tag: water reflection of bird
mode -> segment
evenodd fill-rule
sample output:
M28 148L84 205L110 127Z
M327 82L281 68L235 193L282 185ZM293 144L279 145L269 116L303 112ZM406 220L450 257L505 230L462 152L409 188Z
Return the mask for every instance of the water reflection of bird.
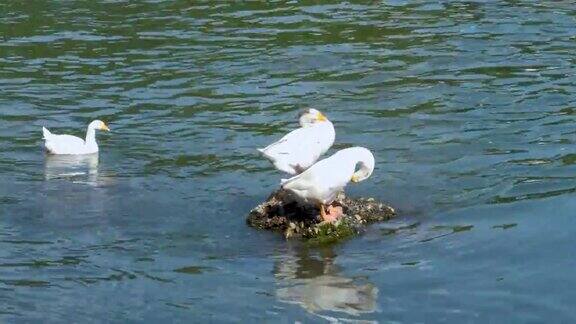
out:
M359 182L368 178L373 172L375 163L373 154L368 149L361 147L353 147L338 151L330 157L319 161L307 170L300 174L289 179L282 179L282 188L294 194L296 198L305 203L312 203L318 205L320 209L320 213L324 221L332 221L336 219L335 215L327 214L325 210L325 206L331 204L338 195L350 181L355 182ZM356 170L357 164L359 167L357 172Z
M302 127L292 131L277 141L262 149L258 149L262 154L272 162L277 169L292 175L300 173L314 164L322 154L323 154L333 145L335 138L335 130L333 125L322 113L315 109L309 109L300 115L299 122Z
M90 184L97 184L99 158L98 154L89 154L85 155L47 155L45 161L45 180L58 179L71 179L77 182L80 178Z
M75 136L69 135L62 135L52 134L47 128L43 127L43 136L45 140L45 147L47 151L52 154L67 155L76 155L97 153L99 150L96 140L95 133L96 130L101 130L108 131L110 130L105 123L99 120L96 120L91 122L88 126L85 140Z
M310 251L305 248L299 247L297 251L292 249L275 264L274 273L280 287L276 291L277 298L282 302L299 305L309 312L327 318L326 314L319 314L326 311L344 313L348 315L357 316L361 314L374 312L377 308L378 289L372 283L357 283L354 279L346 277L339 273L338 267L333 263L336 256L331 248L322 249L318 258L311 256Z

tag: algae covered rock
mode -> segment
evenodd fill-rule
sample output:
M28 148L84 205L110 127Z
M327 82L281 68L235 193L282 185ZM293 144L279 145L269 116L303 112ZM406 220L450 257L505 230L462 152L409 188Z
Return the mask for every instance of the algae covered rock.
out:
M260 229L270 230L284 233L286 238L303 238L312 242L323 243L334 242L353 235L360 233L367 224L384 221L396 216L393 208L372 198L347 198L344 193L340 193L331 205L336 208L341 206L343 214L335 223L322 223L319 209L313 206L298 204L286 191L278 190L271 195L267 200L250 211L247 220L248 225Z

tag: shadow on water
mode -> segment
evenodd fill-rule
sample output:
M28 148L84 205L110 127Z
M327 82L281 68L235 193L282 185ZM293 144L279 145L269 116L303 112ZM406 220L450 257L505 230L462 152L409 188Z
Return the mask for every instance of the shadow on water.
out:
M340 320L350 316L354 317L375 312L377 309L378 289L375 285L345 276L336 264L337 255L332 247L325 247L314 251L304 247L295 247L291 246L275 263L273 272L277 282L276 297L280 302L298 305L310 313L330 321Z

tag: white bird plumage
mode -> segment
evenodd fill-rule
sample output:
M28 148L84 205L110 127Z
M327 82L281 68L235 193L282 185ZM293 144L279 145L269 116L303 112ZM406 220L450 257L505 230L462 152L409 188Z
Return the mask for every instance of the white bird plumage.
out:
M88 126L85 140L75 136L69 135L62 135L52 134L47 128L43 127L43 134L45 142L45 147L48 153L54 154L67 155L94 154L98 152L99 150L96 140L95 133L96 130L102 130L109 131L108 126L103 122L99 120L93 120Z
M335 138L335 132L333 124L320 112L315 109L309 109L302 114L299 120L301 127L292 131L277 141L262 149L258 149L262 154L272 162L277 169L292 175L298 174L312 166L319 158L323 154L333 145Z
M339 192L343 190L350 181L355 182L363 181L371 175L374 169L375 162L373 154L367 149L362 147L353 147L341 150L329 157L318 162L302 173L289 179L282 179L281 184L282 188L294 194L297 199L305 203L314 204L318 205L323 218L325 214L324 206L332 203Z

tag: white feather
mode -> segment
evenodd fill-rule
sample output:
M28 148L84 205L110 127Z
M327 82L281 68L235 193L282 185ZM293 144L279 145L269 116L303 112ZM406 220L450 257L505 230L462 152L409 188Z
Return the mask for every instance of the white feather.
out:
M289 179L285 179L281 180L282 188L294 194L301 200L306 203L325 204L330 204L335 198L338 192L342 191L351 180L354 175L358 181L362 181L370 176L374 168L374 157L368 149L361 147L353 147L338 151L332 156L318 162L302 173ZM359 170L355 171L358 164L360 166Z
M95 129L108 129L104 123L98 120L96 120L89 124L86 136L86 141L78 137L70 135L64 135L52 134L47 128L43 127L43 137L45 141L45 147L48 152L52 154L67 155L94 154L98 152L99 150L95 137Z
M277 141L262 149L258 149L263 155L271 161L278 170L294 175L312 166L319 158L323 154L331 147L335 139L335 131L332 122L326 121L315 123L309 126L299 128L289 133Z

